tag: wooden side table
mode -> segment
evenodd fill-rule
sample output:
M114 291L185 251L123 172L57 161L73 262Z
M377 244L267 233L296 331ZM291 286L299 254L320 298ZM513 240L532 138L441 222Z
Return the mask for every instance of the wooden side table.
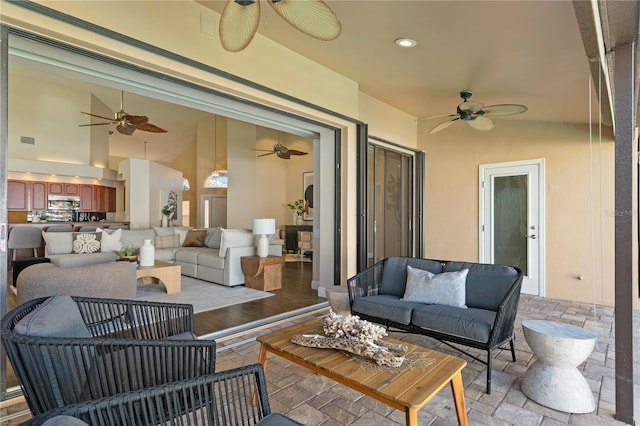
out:
M266 291L276 290L282 288L282 269L285 259L281 256L270 256L266 257L252 256L244 256L240 258L242 270L245 276L245 286L251 288Z

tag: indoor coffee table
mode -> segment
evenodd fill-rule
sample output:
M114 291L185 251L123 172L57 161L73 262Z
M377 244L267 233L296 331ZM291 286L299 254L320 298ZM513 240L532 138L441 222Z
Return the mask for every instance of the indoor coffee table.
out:
M167 294L176 293L181 292L181 267L180 265L162 261L155 261L154 266L136 266L136 278L138 279L146 277L151 277L156 278L164 283Z
M266 370L268 351L273 353L386 404L394 408L405 412L406 425L418 426L418 410L429 402L445 385L450 384L459 425L468 425L461 372L467 363L463 359L386 337L385 341L407 346L410 354L434 360L431 364L423 366L403 366L396 368L386 367L374 368L362 365L361 361L338 350L307 347L291 343L292 335L307 334L324 334L322 328L323 318L315 318L308 321L271 332L257 337L257 341L261 343L259 354L259 361Z

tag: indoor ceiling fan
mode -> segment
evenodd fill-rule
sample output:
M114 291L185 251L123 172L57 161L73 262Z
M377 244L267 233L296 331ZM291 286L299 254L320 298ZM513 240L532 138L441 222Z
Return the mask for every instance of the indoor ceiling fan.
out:
M136 129L149 132L160 133L167 132L167 131L148 122L150 120L145 116L130 115L124 111L123 102L124 104L124 93L122 90L121 95L120 111L116 112L113 119L85 112L81 113L110 121L105 123L96 123L80 125L80 127L88 126L116 124L116 130L120 133L126 135L132 135Z
M341 31L341 24L331 9L321 0L266 0L276 12L282 18L291 25L302 32L314 38L326 41L336 39ZM229 0L222 13L219 28L219 33L222 45L225 50L233 52L241 51L248 46L257 31L260 18L260 0Z
M275 154L280 158L285 159L290 159L290 155L307 155L307 153L301 151L289 149L285 147L285 146L278 142L274 146L272 151L260 149L251 149L257 151L261 151L268 152L265 154L261 154L257 156L260 157Z
M458 121L464 121L476 130L485 131L493 129L494 125L493 121L488 116L502 116L519 114L526 112L528 108L526 106L517 104L501 104L486 106L482 103L469 100L473 93L469 91L463 91L459 94L464 101L457 106L456 114L450 114L427 117L430 119L446 117L450 117L450 119L434 127L428 134L433 134L446 128Z

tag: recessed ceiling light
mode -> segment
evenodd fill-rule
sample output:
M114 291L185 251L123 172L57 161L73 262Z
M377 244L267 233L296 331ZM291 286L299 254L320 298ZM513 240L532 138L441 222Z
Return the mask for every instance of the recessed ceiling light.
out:
M407 38L400 38L395 40L395 44L401 47L414 47L418 44L415 40Z

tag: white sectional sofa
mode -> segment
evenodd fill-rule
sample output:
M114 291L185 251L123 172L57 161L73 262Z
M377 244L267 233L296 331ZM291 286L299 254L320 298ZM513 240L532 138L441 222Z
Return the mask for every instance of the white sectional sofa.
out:
M195 229L184 227L175 227L165 228L155 227L151 229L119 229L111 231L99 229L95 232L42 232L45 243L45 256L51 259L51 263L61 267L71 267L116 261L116 256L113 251L126 246L140 247L147 238L155 245L155 259L180 264L181 274L223 285L232 286L244 284L244 275L241 268L240 256L256 255L255 237L250 230L214 228L204 229ZM278 244L269 244L269 255L282 256L282 246Z

